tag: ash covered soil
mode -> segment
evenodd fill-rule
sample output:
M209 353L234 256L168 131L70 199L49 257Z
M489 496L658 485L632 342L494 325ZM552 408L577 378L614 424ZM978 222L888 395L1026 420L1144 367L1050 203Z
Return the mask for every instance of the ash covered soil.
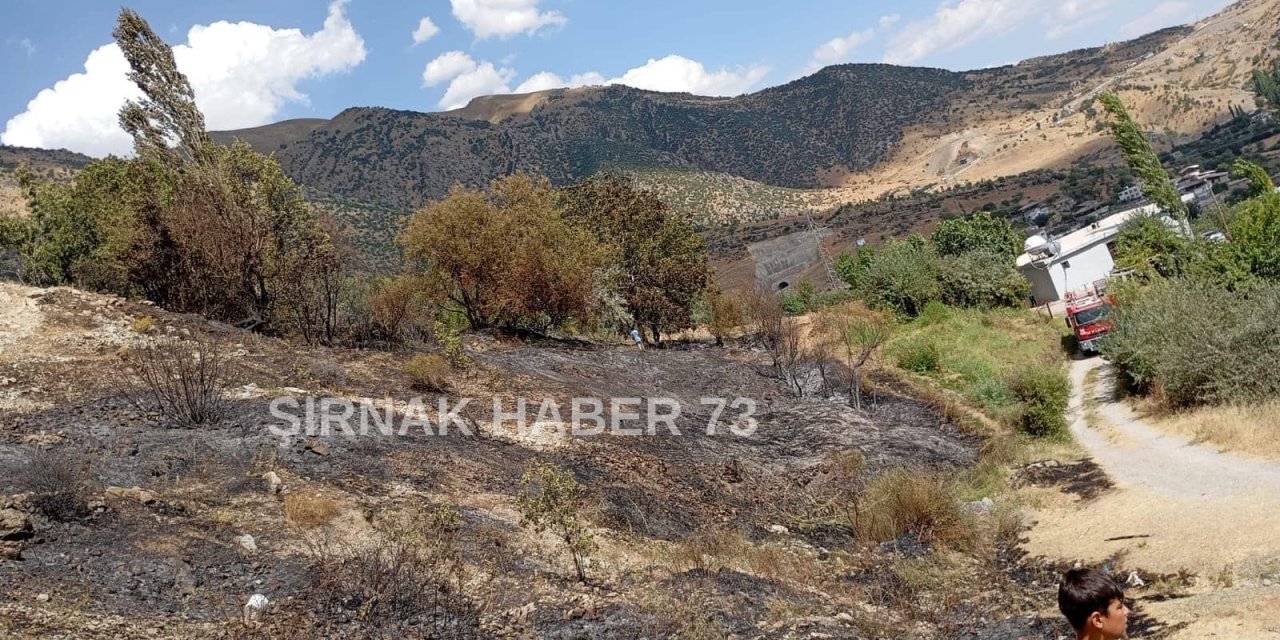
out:
M100 638L169 637L855 638L908 637L1052 637L1064 631L1039 614L1049 605L1053 566L1036 568L1003 546L960 555L931 548L928 540L906 539L879 545L860 544L838 526L814 526L805 518L846 478L839 462L858 450L872 475L885 469L963 469L976 463L981 441L958 430L927 404L882 384L866 412L856 412L839 399L794 398L767 371L767 357L748 348L690 345L644 351L607 345L470 337L466 346L476 365L457 374L448 397L477 399L462 414L478 426L475 434L330 437L281 437L268 430L272 397L408 398L417 395L403 369L412 354L305 347L137 303L68 289L0 287L0 636ZM339 586L321 561L386 543L389 522L406 523L440 504L457 510L449 559L458 566L427 611L368 619L369 599L329 597ZM168 429L127 400L120 353L165 337L216 339L230 360L230 413L216 424ZM680 434L580 436L485 427L493 397L557 398L566 409L574 397L667 397L681 401ZM551 461L571 471L590 496L586 514L599 547L589 555L587 584L580 584L556 537L522 526L516 503L523 471L534 461ZM36 505L31 488L59 473L74 473L86 483L84 508L53 518ZM741 411L727 407L715 435L705 433L713 408L704 397L755 400L755 433L739 437L727 429ZM975 586L953 599L937 599L903 567L932 565L940 574ZM270 608L251 626L242 623L243 607L253 593L267 596ZM317 504L319 517L290 512L290 504Z

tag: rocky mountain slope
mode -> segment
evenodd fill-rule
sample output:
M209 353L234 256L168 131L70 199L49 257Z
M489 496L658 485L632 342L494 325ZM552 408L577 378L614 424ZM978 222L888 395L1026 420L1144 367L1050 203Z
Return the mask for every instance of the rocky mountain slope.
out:
M1092 98L1104 88L1120 91L1139 117L1170 143L1188 139L1225 118L1229 106L1254 107L1245 87L1250 71L1274 58L1280 0L1244 0L1197 25L1167 29L1127 42L1024 61L1015 65L969 72L876 65L839 65L787 84L731 99L649 92L618 86L546 91L532 94L478 98L464 109L439 114L352 107L329 121L293 121L220 135L224 140L241 137L263 150L276 152L289 173L314 191L346 199L408 209L440 196L455 183L480 184L512 170L540 171L559 183L570 182L605 167L638 168L649 174L673 169L686 183L692 175L701 181L691 192L706 191L720 205L702 213L707 221L754 209L739 202L734 192L760 192L731 182L733 178L787 188L821 189L802 199L811 209L895 192L986 179L1067 164L1106 145Z

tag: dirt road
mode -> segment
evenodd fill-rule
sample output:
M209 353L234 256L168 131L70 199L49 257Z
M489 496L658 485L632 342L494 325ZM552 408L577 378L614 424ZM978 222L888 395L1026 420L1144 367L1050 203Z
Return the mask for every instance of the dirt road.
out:
M1186 569L1196 576L1194 585L1182 599L1140 602L1141 609L1178 630L1168 637L1179 640L1214 636L1244 639L1280 637L1280 506L1280 463L1246 459L1154 429L1114 395L1111 368L1099 358L1072 363L1073 393L1068 414L1074 438L1117 486L1095 498L1040 506L1037 525L1028 533L1027 550L1033 555L1171 574Z
M1071 371L1073 394L1069 410L1073 418L1071 429L1076 440L1088 449L1095 461L1119 486L1146 489L1157 494L1178 497L1232 497L1260 490L1280 491L1280 463L1248 459L1222 452L1203 444L1190 443L1186 439L1164 433L1145 423L1128 405L1115 399L1113 375L1110 366L1099 358L1074 361ZM1098 371L1096 384L1086 385L1090 371Z

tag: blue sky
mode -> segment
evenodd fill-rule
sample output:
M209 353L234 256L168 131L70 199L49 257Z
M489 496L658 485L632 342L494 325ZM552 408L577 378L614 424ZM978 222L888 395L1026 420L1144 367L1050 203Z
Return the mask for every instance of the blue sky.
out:
M175 49L180 68L189 76L212 129L240 128L296 117L328 117L349 106L379 106L432 112L460 106L476 95L615 82L656 90L730 96L784 83L831 63L885 62L963 70L1012 63L1025 58L1130 38L1162 27L1189 22L1220 10L1229 0L833 0L784 3L749 0L437 0L397 3L369 0L227 0L202 3L138 0L130 3ZM0 91L0 143L67 148L95 155L128 152L128 141L114 124L114 112L136 91L124 78L123 58L110 39L118 4L99 0L5 0L0 7L0 62L6 72Z

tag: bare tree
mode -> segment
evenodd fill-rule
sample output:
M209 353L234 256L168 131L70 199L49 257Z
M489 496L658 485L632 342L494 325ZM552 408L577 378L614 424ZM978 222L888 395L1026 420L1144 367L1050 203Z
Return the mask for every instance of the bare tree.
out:
M784 317L775 355L776 366L779 376L789 387L797 397L804 397L812 371L810 353L804 342L804 329L800 322L793 318Z
M855 409L862 411L861 392L862 369L871 358L887 341L891 335L891 326L881 315L868 313L844 316L838 319L836 328L840 341L844 347L849 369L849 384L850 400Z

